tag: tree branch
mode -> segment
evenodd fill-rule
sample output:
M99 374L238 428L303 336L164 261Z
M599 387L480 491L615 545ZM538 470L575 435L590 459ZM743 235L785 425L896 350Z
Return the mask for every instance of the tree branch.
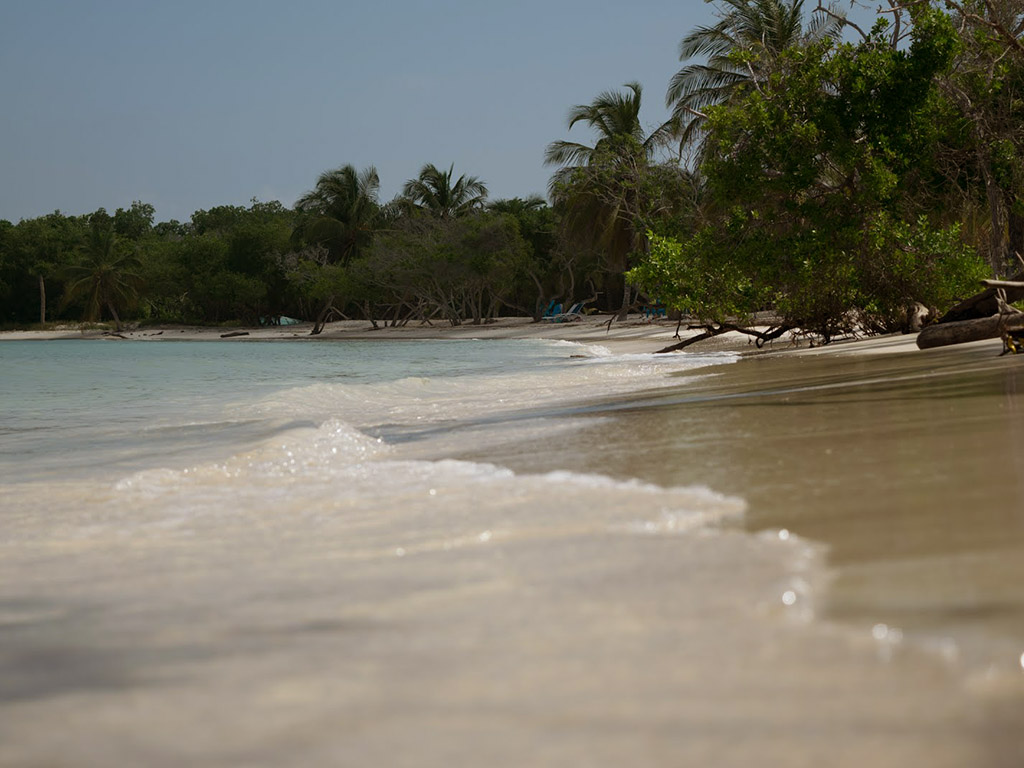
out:
M719 323L717 327L712 324L689 326L688 330L695 330L699 328L705 328L703 333L656 351L655 355L677 351L703 340L729 332L735 332L750 336L755 338L755 343L758 349L762 348L764 344L774 340L794 329L792 326L781 326L770 328L766 331L759 331L751 328L730 323Z
M964 19L968 19L994 31L1011 47L1020 53L1024 53L1024 46L1019 39L1000 22L993 20L987 19L977 14L969 12L964 8L963 3L956 0L947 0L948 5L956 9ZM994 19L997 15L992 0L982 0L990 16Z
M853 27L861 36L863 40L867 40L868 36L861 27L851 21L845 16L834 12L823 3L822 0L819 0L818 5L814 12L820 12L840 22L845 26Z

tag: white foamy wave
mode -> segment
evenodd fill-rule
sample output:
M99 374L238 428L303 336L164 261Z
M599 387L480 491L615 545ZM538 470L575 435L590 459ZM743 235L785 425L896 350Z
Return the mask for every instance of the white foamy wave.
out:
M568 348L576 356L600 358L610 357L614 356L613 351L605 346L597 344L580 342L565 340L553 340L548 343L555 348Z
M726 353L699 355L675 354L664 355L646 354L612 355L604 347L566 342L556 342L585 352L554 365L535 366L523 370L453 377L410 377L374 383L319 383L278 392L247 408L245 412L270 417L307 418L338 418L362 428L386 424L417 425L496 416L538 408L557 407L596 398L620 395L682 385L687 380L679 375L709 366L735 362L739 357Z
M185 469L144 471L118 482L114 491L130 511L132 536L169 535L176 531L188 536L228 526L258 525L270 535L279 529L284 536L292 519L313 520L359 557L439 551L499 541L590 535L678 534L738 519L743 514L744 502L700 487L664 487L637 481L619 481L603 475L566 472L521 475L493 464L453 460L428 461L395 459L384 445L336 422L304 438L268 445L224 462ZM123 528L126 521L111 519L111 524Z
M588 362L599 364L615 364L624 365L637 364L657 367L661 369L690 370L716 365L735 363L741 357L735 353L725 352L711 352L698 355L679 352L662 354L650 353L608 354L593 354Z
M177 470L165 469L144 470L118 482L115 487L120 491L138 490L144 493L158 492L163 488L173 489L179 482L195 482L200 479L249 478L253 477L274 478L293 476L334 475L342 468L356 465L386 453L389 449L380 439L372 438L341 421L332 418L317 428L297 429L283 436L279 436L248 452L232 457L226 461Z

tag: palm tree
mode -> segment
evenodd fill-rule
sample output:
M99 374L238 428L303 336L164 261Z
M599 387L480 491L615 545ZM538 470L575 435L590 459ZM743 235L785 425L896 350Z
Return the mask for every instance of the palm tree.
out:
M707 56L706 64L687 64L671 78L666 97L666 106L670 107L679 126L680 147L695 140L702 132L706 107L727 102L744 87L761 81L768 76L781 53L792 46L838 37L845 22L842 14L834 8L813 12L810 21L804 26L804 0L720 0L726 8L716 25L696 28L680 42L679 61L685 61L696 56ZM746 61L741 61L734 55L743 52L754 54Z
M620 273L629 269L629 254L643 249L645 242L643 219L644 213L643 177L657 148L674 134L675 124L672 119L647 134L641 123L642 86L636 82L625 83L628 92L605 91L589 104L577 105L570 110L568 128L582 122L595 131L598 137L593 146L564 140L552 142L545 151L545 164L562 166L552 177L549 189L554 204L563 213L563 225L570 237L601 252L609 272ZM626 283L619 318L628 311L631 289Z
M380 219L381 209L378 199L380 182L376 169L371 165L359 173L351 164L320 174L315 188L297 201L295 208L311 217L299 230L306 239L327 248L331 262L346 264L362 253L371 241Z
M453 183L453 163L447 172L441 171L432 164L426 164L421 168L418 178L407 181L403 188L403 196L412 207L420 209L440 218L456 218L482 207L488 194L485 184L476 177L462 175Z
M598 139L593 146L567 141L557 141L550 143L545 152L545 165L579 166L591 164L601 152L631 141L637 145L647 159L651 158L657 146L671 136L673 124L669 121L656 129L650 135L646 135L639 117L642 101L642 85L636 81L624 84L630 92L604 91L589 104L573 106L570 111L568 125L569 131L578 123L584 123L598 133Z
M85 257L81 263L69 266L64 271L67 282L63 303L65 305L79 296L86 296L85 320L90 322L101 318L104 307L108 310L119 332L122 328L117 306L124 306L136 298L141 280L139 273L141 262L134 253L118 253L118 240L109 218L104 211L103 216L94 216L86 249Z

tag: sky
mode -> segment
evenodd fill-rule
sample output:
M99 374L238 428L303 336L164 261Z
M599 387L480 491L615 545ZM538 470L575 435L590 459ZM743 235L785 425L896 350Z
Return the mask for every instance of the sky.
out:
M14 222L59 210L74 215L129 206L136 199L156 206L156 220L188 220L194 211L220 205L248 205L252 198L292 205L324 171L346 165L378 168L382 200L389 200L427 163L481 178L493 199L544 194L552 169L543 165L543 150L553 139L591 140L583 125L567 131L568 109L635 79L644 86L644 125L655 126L668 117L663 98L670 77L679 67L678 42L696 26L714 23L714 6L700 0L518 0L386 0L356 3L351 0L178 0L171 2L152 0L0 0L0 218Z

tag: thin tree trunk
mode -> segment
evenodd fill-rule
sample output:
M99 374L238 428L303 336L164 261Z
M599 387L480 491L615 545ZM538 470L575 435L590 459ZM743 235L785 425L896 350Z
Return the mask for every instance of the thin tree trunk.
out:
M1007 262L1012 261L1013 254L1018 253L1024 254L1024 216L1016 212L1012 203L1017 201L1007 201L1008 221L1008 249L1006 255Z
M632 296L632 289L629 283L624 279L623 298L617 319L624 322L627 318Z
M1003 276L1007 261L1007 254L1005 238L1006 220L1002 193L987 163L986 158L982 156L980 166L984 179L990 214L990 248L989 259L994 277L998 278Z
M122 329L122 325L113 303L108 301L107 306L110 312L115 323L115 330L119 333Z
M319 312L310 335L319 335L323 330L328 316L333 307L334 296L333 295L328 298L320 312Z
M378 323L374 318L371 305L369 301L364 301L364 310L367 316L371 323L374 330L379 329Z
M483 320L483 292L480 290L475 290L469 299L473 325L480 325Z
M44 325L46 321L46 299L45 282L42 274L38 274L38 281L40 304L40 324Z

